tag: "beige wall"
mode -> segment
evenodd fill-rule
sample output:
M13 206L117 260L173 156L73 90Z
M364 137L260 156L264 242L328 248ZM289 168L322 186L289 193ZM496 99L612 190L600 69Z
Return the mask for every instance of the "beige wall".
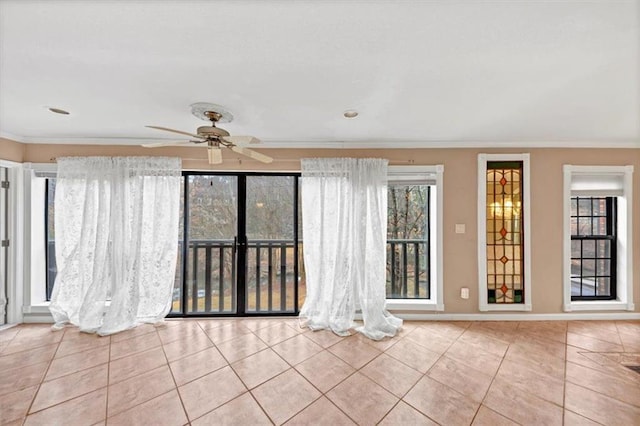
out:
M0 160L7 160L15 162L23 162L24 156L25 144L18 143L11 140L0 138Z
M392 164L406 164L423 165L444 164L444 297L446 313L478 313L477 261L477 153L530 153L531 169L531 222L532 293L533 313L561 313L563 301L562 278L562 213L563 164L586 165L635 165L634 182L633 228L634 266L634 299L637 313L640 309L640 149L408 149L386 150L298 150L270 149L264 151L277 160L266 166L251 160L245 160L228 151L224 151L225 162L220 166L213 167L206 163L206 151L201 148L164 148L151 150L132 146L56 145L25 145L23 160L27 162L51 162L55 157L83 155L176 155L182 157L184 169L224 170L299 170L299 159L306 157L387 157ZM466 224L466 234L454 234L454 226L457 222ZM470 287L470 299L464 300L459 297L461 287Z

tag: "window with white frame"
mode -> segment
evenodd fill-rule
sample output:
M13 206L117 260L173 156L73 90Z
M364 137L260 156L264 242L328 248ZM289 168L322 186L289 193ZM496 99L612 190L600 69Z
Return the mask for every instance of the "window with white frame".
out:
M564 251L563 261L564 311L585 310L633 310L632 259L632 230L631 226L632 208L632 180L633 166L586 166L564 165L564 173L563 212L564 216Z
M531 273L529 233L530 224L529 213L530 200L529 179L529 154L478 154L478 244L479 286L479 310L484 311L530 311L532 307L531 300Z
M387 268L387 308L398 310L443 310L442 269L442 181L444 166L390 166L388 180Z

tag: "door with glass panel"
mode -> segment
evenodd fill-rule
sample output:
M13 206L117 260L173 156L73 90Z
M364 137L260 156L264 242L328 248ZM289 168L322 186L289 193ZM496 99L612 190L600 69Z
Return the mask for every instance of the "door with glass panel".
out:
M179 262L175 285L172 315L243 315L296 314L298 310L298 222L297 218L298 176L294 174L202 173L185 173L183 184L183 199Z
M8 169L4 167L0 167L0 325L5 324L6 322L8 284L8 246L9 242L8 231L8 186Z

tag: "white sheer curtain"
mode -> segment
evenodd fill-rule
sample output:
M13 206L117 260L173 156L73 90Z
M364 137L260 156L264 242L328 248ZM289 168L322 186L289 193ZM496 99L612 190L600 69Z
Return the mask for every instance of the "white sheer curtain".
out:
M170 311L178 245L178 239L181 163L179 158L145 157L69 157L58 159L55 205L55 234L57 273L50 306L55 322L54 328L63 327L65 323L72 323L84 331L107 335L133 327L138 323L160 321Z
M349 335L349 329L354 327L354 319L357 308L361 309L364 325L355 329L373 340L395 335L403 321L391 315L385 310L386 296L387 169L387 159L363 159L338 158L334 159L302 159L302 215L304 246L304 259L307 288L306 300L299 315L310 329L329 329L339 335Z

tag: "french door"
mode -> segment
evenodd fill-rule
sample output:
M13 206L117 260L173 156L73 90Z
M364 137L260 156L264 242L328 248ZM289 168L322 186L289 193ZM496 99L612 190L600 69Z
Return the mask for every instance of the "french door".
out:
M183 179L182 227L180 238L181 247L171 316L206 316L294 315L298 313L299 282L298 209L298 174L220 173L201 172L185 172Z
M8 187L9 183L8 176L8 169L4 167L0 167L0 325L6 324L7 310L8 276L8 245L9 241L8 232Z

